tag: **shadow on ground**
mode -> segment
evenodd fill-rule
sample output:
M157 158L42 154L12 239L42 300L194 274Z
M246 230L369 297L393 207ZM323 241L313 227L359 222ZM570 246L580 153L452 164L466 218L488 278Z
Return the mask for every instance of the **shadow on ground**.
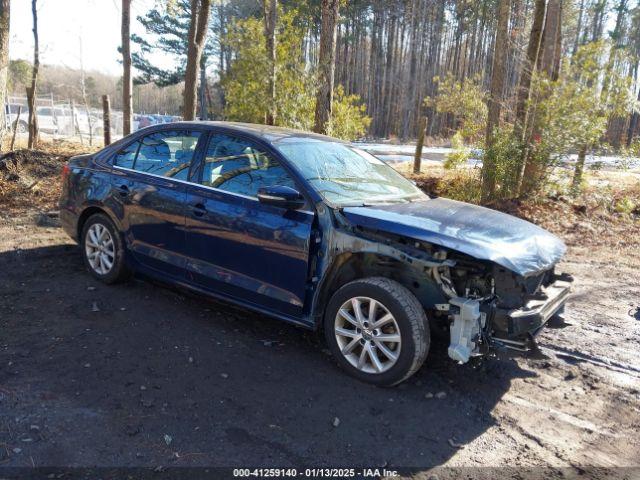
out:
M406 383L391 390L372 387L348 377L338 369L315 334L257 315L138 280L119 286L104 286L84 272L76 246L57 246L0 254L0 444L5 444L0 459L6 466L36 465L59 466L125 465L294 466L378 466L426 468L442 464L456 453L457 447L474 440L493 424L491 410L509 388L513 378L533 375L512 361L487 360L480 364L457 366L447 359L444 347L435 345L424 367ZM425 398L442 391L446 398Z

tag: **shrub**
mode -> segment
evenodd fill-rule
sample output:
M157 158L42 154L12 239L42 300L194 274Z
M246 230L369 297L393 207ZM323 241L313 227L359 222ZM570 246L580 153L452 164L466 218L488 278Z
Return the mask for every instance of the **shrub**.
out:
M371 118L366 115L366 106L360 102L360 97L357 95L346 95L342 85L338 85L334 93L334 97L332 107L332 115L328 125L328 135L347 140L352 140L363 137L366 133L371 122Z
M435 97L425 99L425 104L432 107L437 112L441 114L451 114L456 119L458 131L464 140L471 142L479 140L483 134L487 118L487 107L485 101L486 95L480 84L480 77L466 78L459 82L453 75L449 74L443 78L435 77L434 81L438 83L438 92Z
M459 130L452 138L451 142L453 151L447 154L443 165L445 169L449 170L456 169L467 164L467 163L471 157L471 149L465 147L462 134Z

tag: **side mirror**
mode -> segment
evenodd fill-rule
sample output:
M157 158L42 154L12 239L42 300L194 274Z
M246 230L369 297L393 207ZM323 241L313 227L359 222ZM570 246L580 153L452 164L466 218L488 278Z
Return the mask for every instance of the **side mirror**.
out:
M287 209L294 210L302 208L305 203L304 197L296 190L287 186L272 186L258 189L258 198L261 203Z

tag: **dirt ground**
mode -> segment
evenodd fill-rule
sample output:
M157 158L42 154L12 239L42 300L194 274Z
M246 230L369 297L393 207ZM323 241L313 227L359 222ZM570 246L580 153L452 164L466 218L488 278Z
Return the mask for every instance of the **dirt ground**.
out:
M265 317L168 289L139 278L125 285L104 286L84 272L79 251L58 227L52 204L35 201L36 207L8 201L0 214L0 467L41 466L147 466L345 466L410 467L417 478L429 478L433 467L463 468L468 467L517 467L512 476L521 477L520 468L547 467L547 476L588 473L580 478L611 476L611 471L592 470L588 467L640 467L640 252L637 222L610 225L574 218L574 209L567 206L565 228L558 230L570 247L560 269L575 276L575 291L568 304L564 324L545 330L538 339L545 358L488 358L462 366L448 360L445 345L434 345L423 368L405 384L392 389L376 388L353 380L339 370L316 335ZM633 478L640 470L621 470L622 477Z

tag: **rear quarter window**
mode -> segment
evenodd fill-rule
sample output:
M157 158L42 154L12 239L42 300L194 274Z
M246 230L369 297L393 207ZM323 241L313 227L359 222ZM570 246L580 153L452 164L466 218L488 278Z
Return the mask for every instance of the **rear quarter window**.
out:
M113 165L121 167L131 169L133 169L135 158L141 141L137 141L120 150L119 151L114 158Z

